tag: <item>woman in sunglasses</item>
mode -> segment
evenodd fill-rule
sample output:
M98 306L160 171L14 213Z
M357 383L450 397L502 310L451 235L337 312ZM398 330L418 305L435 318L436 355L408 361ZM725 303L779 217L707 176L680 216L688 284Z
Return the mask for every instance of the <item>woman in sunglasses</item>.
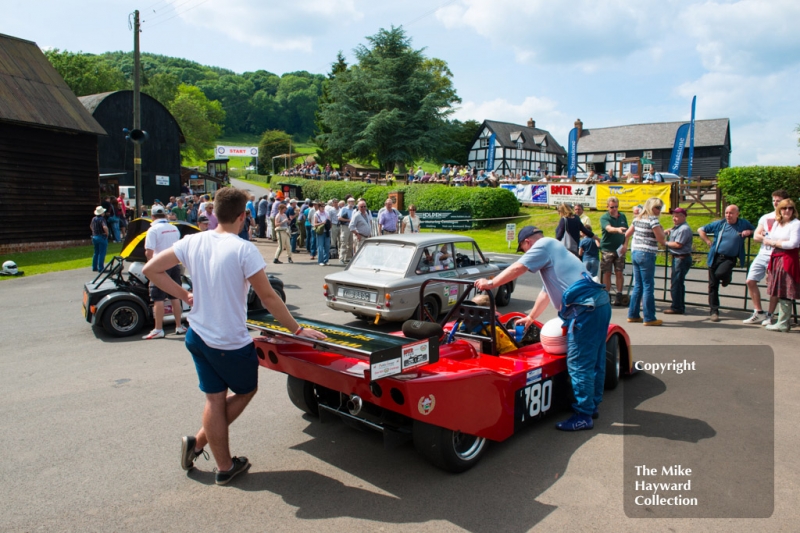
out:
M797 299L800 292L800 261L797 254L800 247L800 221L797 217L796 204L790 199L784 199L777 205L775 223L769 233L769 238L763 240L765 244L773 247L767 271L767 287L769 296L773 301L778 300L778 308L779 314L776 324L766 326L767 330L786 332L790 330L789 320L791 315L791 300Z

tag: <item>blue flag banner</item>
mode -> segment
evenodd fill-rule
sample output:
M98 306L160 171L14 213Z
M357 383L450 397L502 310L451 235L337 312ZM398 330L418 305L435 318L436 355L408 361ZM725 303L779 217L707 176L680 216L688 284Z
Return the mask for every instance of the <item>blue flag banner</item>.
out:
M573 128L570 132L568 142L568 164L567 177L575 177L577 173L577 149L578 139L577 137L578 133L577 128Z
M695 116L696 100L696 96L694 96L692 101L691 116L691 123L689 144L688 165L687 178L691 178L692 176L693 157L694 151L695 125Z
M686 147L687 136L688 136L690 125L689 123L685 123L678 128L675 139L670 161L669 172L675 174L679 174L679 171L684 151Z
M486 170L490 171L494 170L495 160L495 150L496 134L492 133L489 140L489 144L487 152L487 157Z

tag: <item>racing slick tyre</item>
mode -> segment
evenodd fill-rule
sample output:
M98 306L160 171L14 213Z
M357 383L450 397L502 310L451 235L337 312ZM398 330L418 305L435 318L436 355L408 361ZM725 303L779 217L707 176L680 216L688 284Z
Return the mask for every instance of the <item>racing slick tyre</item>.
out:
M319 417L319 409L313 383L288 375L287 378L287 391L290 399L295 406L302 411L314 417Z
M132 301L124 300L110 304L108 308L104 311L101 322L105 331L116 337L124 337L134 335L141 329L145 322L146 316L144 312L140 306Z
M485 438L478 437L428 424L415 420L413 424L412 436L415 448L424 458L434 465L444 470L454 473L461 473L475 466L485 452L488 442Z
M619 336L615 334L607 341L606 352L606 363L604 389L611 390L616 388L619 382L621 365L620 357Z
M511 296L511 290L509 284L500 286L495 297L495 302L496 306L500 307L504 307L510 304Z

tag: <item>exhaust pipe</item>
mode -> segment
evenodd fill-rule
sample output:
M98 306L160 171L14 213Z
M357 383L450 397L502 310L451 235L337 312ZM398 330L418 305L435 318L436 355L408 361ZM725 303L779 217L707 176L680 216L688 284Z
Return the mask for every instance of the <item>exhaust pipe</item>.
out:
M361 412L363 405L362 399L354 393L346 403L346 407L348 411L351 415L356 416Z

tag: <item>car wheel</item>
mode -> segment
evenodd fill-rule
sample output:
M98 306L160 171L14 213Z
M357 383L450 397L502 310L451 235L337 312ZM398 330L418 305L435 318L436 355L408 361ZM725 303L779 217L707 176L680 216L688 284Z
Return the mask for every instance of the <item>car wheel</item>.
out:
M619 335L615 334L607 341L606 352L606 364L604 388L608 390L612 390L616 388L619 382L621 366L619 340Z
M486 439L428 424L414 420L412 435L415 448L427 460L436 466L444 470L455 473L461 473L473 467L478 462L485 452L488 443Z
M143 327L145 320L145 313L139 305L131 301L120 301L111 304L104 312L102 318L102 324L105 331L114 336L119 337L124 337L136 334Z
M440 314L440 309L439 304L437 300L434 296L428 295L423 300L423 306L425 310L435 322ZM423 321L427 320L427 316L423 316Z
M511 289L508 283L498 288L497 293L495 297L495 302L496 306L503 307L509 305L511 298Z
M313 383L288 375L287 378L287 391L290 399L295 406L302 411L312 416L319 417L319 409Z

